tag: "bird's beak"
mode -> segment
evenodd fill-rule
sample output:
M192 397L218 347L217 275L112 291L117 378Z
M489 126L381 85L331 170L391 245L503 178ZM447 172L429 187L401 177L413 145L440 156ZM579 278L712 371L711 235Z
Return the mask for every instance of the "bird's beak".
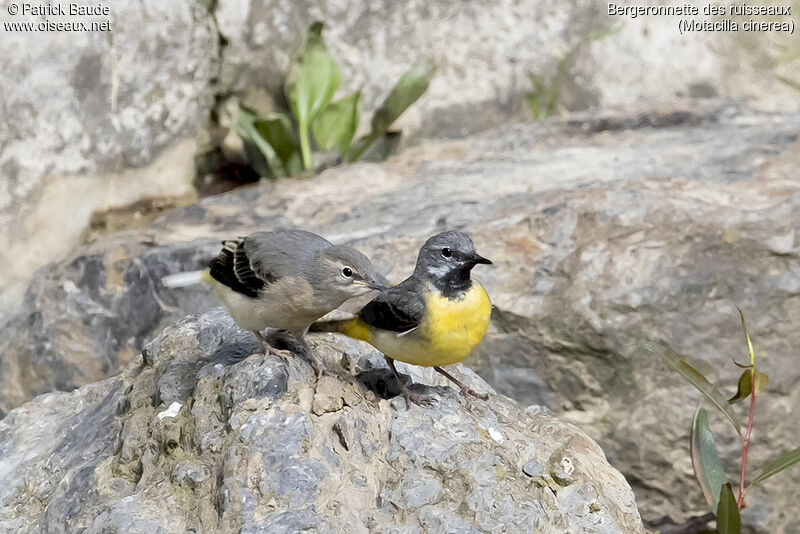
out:
M472 258L471 260L473 264L483 264L492 265L493 263L492 261L475 253Z
M363 285L367 287L372 290L383 291L387 287L380 284L376 281L359 280L359 281L354 282L360 285Z

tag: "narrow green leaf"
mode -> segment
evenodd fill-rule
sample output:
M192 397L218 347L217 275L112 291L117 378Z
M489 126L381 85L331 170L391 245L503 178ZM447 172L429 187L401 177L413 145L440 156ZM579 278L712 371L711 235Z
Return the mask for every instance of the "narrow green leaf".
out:
M720 462L713 435L708 426L708 415L705 409L696 410L692 423L690 449L691 460L695 476L712 511L717 509L719 502L720 489L727 479Z
M748 368L741 374L738 384L737 393L727 401L732 404L750 396L752 387L752 369ZM756 391L757 393L766 388L769 378L767 374L756 369L756 374L755 378L756 382Z
M292 111L299 125L299 136L304 167L311 168L311 150L308 129L314 119L330 102L341 82L341 74L335 61L324 44L321 35L323 24L316 21L309 29L303 48L291 65L287 75L284 91Z
M719 504L716 512L717 526L717 530L719 534L740 534L741 526L741 520L735 497L732 490L730 482L722 486L719 499Z
M796 449L784 451L781 453L774 459L768 462L763 466L759 475L752 481L751 485L759 483L799 462L800 462L800 447L796 448Z
M529 77L533 85L533 90L526 93L526 98L532 115L535 120L546 118L555 114L557 108L560 95L555 84L551 85L546 84L543 78L533 73L529 73Z
M299 146L296 140L291 121L286 115L275 113L271 113L265 118L261 118L253 122L253 126L260 136L270 145L280 162L284 174L290 176L294 175L298 169L300 161L300 155Z
M737 311L739 312L742 329L744 334L747 348L750 359L750 364L755 366L755 356L753 346L749 335L747 329L745 320L744 315L741 309L737 307Z
M666 351L661 353L665 364L680 374L683 378L697 389L715 406L726 416L739 434L741 434L741 425L738 417L717 387L713 384L703 375L688 363L685 358L673 351Z
M377 137L384 134L390 128L391 124L401 116L403 112L425 93L427 89L435 71L435 67L430 61L424 61L414 65L400 77L388 96L374 114L372 120L372 133Z
M371 132L361 137L354 143L352 143L345 157L345 161L351 162L357 160L372 144L377 138L372 132Z
M320 112L311 124L313 136L319 146L324 150L329 150L335 146L341 155L346 154L360 121L360 90L329 105Z
M266 159L263 154L254 142L248 139L242 138L243 144L244 154L247 162L260 177L272 177L276 175L269 166Z
M254 124L258 118L255 112L245 106L240 105L237 114L236 123L236 129L245 144L245 152L248 157L248 161L261 176L279 176L283 175L281 162L276 152L267 140L259 133ZM265 161L267 168L260 167L263 163L253 153L253 147L257 148Z

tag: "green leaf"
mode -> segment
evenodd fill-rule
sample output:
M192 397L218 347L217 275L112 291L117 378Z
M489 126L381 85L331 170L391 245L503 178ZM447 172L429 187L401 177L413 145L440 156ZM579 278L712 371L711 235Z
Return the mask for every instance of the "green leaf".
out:
M526 97L532 116L536 120L549 117L555 114L560 96L556 84L548 85L543 78L533 73L528 73L529 77L533 85L533 90L526 93Z
M387 133L392 125L401 115L409 107L424 94L428 87L435 71L435 66L429 61L424 61L416 64L403 74L392 89L390 93L373 115L371 122L371 131L352 145L344 158L348 161L355 161L371 146L373 142Z
M246 154L250 163L261 176L279 176L283 175L282 168L282 164L276 152L270 144L259 132L254 125L255 122L258 118L255 112L245 106L240 105L237 113L236 126L237 131L244 141L245 149ZM253 148L256 148L265 161L266 167L263 166L264 162L253 153Z
M753 346L749 335L747 329L744 316L742 311L737 305L737 311L739 312L741 323L742 328L745 338L747 348L750 359L750 364L753 365L755 364L755 356Z
M378 137L374 135L371 132L361 137L354 143L350 147L345 157L346 161L351 162L359 158L372 144Z
M321 33L323 26L322 22L315 22L309 29L303 48L290 66L287 76L284 90L292 110L298 120L310 123L313 119L331 100L341 82L341 74L335 61L322 40Z
M303 48L291 65L286 80L284 90L291 109L298 123L303 164L306 169L311 168L311 150L308 129L314 119L331 101L341 82L341 74L335 61L324 44L321 35L323 24L316 21L309 29Z
M391 124L401 116L403 112L425 93L427 89L435 71L435 66L429 61L423 61L414 65L400 77L388 96L374 114L372 120L372 133L376 136L382 135L390 128Z
M781 453L774 459L768 462L763 466L759 475L752 481L751 485L759 483L799 462L800 462L800 447L796 448L796 449L784 451Z
M695 476L712 511L717 509L719 502L720 489L727 479L720 462L713 435L708 426L708 415L705 409L696 410L692 423L690 449L691 460Z
M319 146L324 150L329 150L335 146L341 155L346 154L360 121L360 90L329 105L320 112L311 124L313 136Z
M732 404L750 396L752 387L752 369L747 367L740 377L736 394L727 401ZM766 388L769 378L767 374L756 369L755 382L756 380L756 391L757 393Z
M718 388L713 384L703 375L688 363L685 358L673 351L661 353L665 364L680 374L683 378L697 389L715 406L725 415L741 436L741 425L738 417L732 409L727 401Z
M258 148L254 142L243 138L243 149L246 161L253 169L259 177L270 177L275 176L262 153Z
M739 512L735 498L730 483L727 483L722 486L719 498L719 504L716 512L717 526L717 530L719 534L740 534L741 526L741 521Z
M300 153L290 119L285 115L277 113L271 113L265 118L258 119L253 122L253 126L257 132L271 147L279 161L285 175L292 176L300 170Z

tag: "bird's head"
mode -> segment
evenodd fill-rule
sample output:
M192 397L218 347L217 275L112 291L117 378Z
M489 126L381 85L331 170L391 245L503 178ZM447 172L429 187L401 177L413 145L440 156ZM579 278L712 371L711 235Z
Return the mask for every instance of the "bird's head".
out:
M385 289L380 277L369 259L363 253L348 245L334 245L320 252L319 258L321 278L320 285L328 291L334 292L343 301L363 295L372 290L380 290Z
M468 289L470 285L470 273L473 267L478 264L492 264L492 262L477 253L473 242L466 233L455 231L446 231L431 237L420 250L415 269L415 274L433 282L436 287L446 292Z

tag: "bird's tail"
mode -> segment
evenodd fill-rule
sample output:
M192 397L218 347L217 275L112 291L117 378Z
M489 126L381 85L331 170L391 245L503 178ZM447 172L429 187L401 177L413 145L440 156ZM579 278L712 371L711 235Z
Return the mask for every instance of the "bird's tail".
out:
M368 326L357 317L355 318L340 320L321 321L312 324L309 329L310 332L327 332L340 333L352 338L369 342L370 338L370 334Z
M180 288L199 283L208 281L210 277L208 269L202 270L184 272L168 275L162 278L161 281L165 288Z

